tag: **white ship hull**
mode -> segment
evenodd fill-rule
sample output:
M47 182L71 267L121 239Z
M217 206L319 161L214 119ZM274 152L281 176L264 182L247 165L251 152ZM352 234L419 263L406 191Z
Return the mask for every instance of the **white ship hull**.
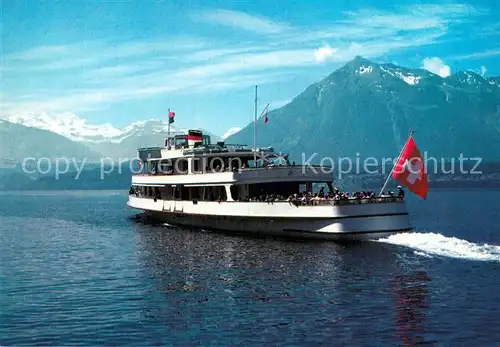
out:
M359 240L374 239L398 233L407 232L411 230L409 218L404 202L392 202L342 205L296 206L287 202L264 203L260 202L242 202L180 201L158 200L129 196L128 205L133 208L144 211L148 217L175 225L193 228L207 229L248 234L259 234L289 237L340 240Z

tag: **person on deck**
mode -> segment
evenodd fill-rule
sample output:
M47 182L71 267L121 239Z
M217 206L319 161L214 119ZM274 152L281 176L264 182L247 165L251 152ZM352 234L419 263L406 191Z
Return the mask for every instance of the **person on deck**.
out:
M398 192L398 197L403 199L405 194L404 189L403 191L402 186L397 186Z

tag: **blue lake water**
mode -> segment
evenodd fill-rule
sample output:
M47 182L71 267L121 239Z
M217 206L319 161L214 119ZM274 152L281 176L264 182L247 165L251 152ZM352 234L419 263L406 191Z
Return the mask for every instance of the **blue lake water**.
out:
M143 224L130 218L135 212L126 209L127 192L66 192L0 193L0 297L0 345L159 345L321 345L384 346L388 345L473 346L500 346L500 191L432 191L425 202L409 196L408 207L415 233L360 244L342 245L331 242L307 242L243 237Z

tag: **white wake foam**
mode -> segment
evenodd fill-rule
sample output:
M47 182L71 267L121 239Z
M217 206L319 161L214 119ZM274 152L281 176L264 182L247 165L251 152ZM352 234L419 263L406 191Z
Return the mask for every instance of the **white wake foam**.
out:
M415 254L423 256L433 254L448 257L484 261L500 261L500 246L485 244L478 244L453 237L446 237L440 234L434 233L407 233L394 235L376 241L409 247L422 252L415 252Z

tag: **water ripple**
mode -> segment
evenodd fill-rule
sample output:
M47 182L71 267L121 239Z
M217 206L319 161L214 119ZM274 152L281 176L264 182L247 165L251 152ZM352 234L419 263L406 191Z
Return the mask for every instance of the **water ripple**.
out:
M2 305L0 313L0 345L188 345L406 345L411 346L423 344L441 346L465 344L492 346L500 339L498 262L458 260L441 252L456 246L466 251L459 254L493 256L490 248L481 247L492 235L486 230L484 243L423 232L434 228L435 215L416 221L416 228L422 232L411 242L395 237L378 242L344 245L327 242L301 242L233 236L147 224L129 219L130 213L124 207L126 194L52 194L11 197L8 205L0 204L1 269L0 273ZM465 217L442 229L463 233L471 218ZM437 252L428 246L438 243ZM449 205L456 210L461 206Z

